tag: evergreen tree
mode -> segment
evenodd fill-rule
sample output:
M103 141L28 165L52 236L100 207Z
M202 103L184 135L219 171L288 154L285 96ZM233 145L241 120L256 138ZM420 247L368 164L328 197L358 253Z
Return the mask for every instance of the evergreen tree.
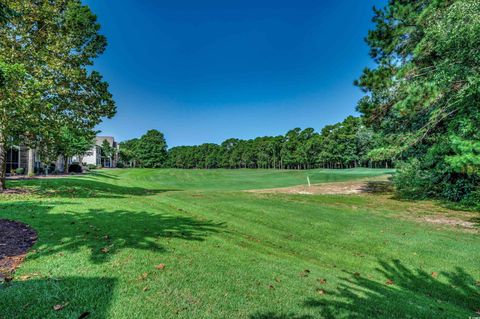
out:
M371 56L378 65L373 69L365 69L357 83L367 94L359 103L358 108L364 115L366 123L376 130L378 139L384 142L371 153L378 159L403 159L405 163L396 178L397 188L401 194L416 197L438 197L458 201L464 199L479 191L480 183L479 143L480 111L480 2L476 0L426 0L392 1L383 9L376 9L374 21L377 27L368 34L367 41L371 48Z
M156 130L150 130L139 139L136 149L140 163L143 167L150 168L157 168L162 167L166 164L167 156L167 145L163 134Z

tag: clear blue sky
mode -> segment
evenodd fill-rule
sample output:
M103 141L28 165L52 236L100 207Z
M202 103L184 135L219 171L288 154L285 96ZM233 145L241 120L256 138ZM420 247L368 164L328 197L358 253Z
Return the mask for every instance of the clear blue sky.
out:
M295 127L320 129L325 125L340 121L347 116L355 113L356 103L363 93L351 83L358 77L365 66L372 64L364 38L371 27L372 6L384 6L386 0L346 0L332 1L310 0L121 0L109 1L89 0L85 1L99 17L103 33L108 37L109 45L106 52L96 62L95 69L99 70L110 84L118 109L117 115L100 126L101 133L115 136L118 141L138 137L150 129L158 129L165 134L169 146L201 144L207 142L218 143L229 137L246 138L282 134Z

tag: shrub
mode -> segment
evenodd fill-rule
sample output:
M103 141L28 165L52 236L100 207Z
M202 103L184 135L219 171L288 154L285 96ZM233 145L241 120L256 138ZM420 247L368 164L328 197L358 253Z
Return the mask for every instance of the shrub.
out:
M467 202L471 204L475 203L480 204L480 177L457 172L453 172L449 166L442 163L435 163L433 160L429 161L422 161L414 158L406 162L399 164L397 172L394 177L394 182L397 194L402 198L415 199L419 199L434 198L463 203Z
M118 168L124 168L125 167L124 163L119 161L116 166Z
M478 210L479 208L480 210L480 187L477 187L477 188L468 194L461 202L462 205L469 208Z
M97 169L97 166L93 164L88 164L87 167L90 171L91 170Z
M21 168L17 168L15 171L15 173L19 175L23 175L25 173L25 169L20 167Z
M442 197L450 201L458 202L469 197L471 193L475 191L476 187L476 178L467 176L463 174L453 173L454 174L449 174L449 178L450 182L444 185L442 193Z
M51 163L48 167L48 174L52 174L55 173L56 169L56 165L53 163Z
M393 179L396 191L400 197L414 199L424 199L431 195L433 191L431 187L431 177L428 172L420 168L420 161L417 159L413 159L398 165L398 170Z
M70 173L82 173L83 170L81 165L77 163L74 163L70 165L68 171Z

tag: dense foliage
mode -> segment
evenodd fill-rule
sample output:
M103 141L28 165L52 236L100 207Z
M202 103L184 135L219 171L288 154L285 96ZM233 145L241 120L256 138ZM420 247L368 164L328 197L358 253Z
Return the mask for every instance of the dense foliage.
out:
M375 144L375 139L373 133L363 125L361 119L350 116L342 122L324 127L320 133L315 132L311 127L303 130L296 128L281 136L269 136L246 140L231 138L220 144L208 143L196 146L181 146L171 148L168 152L168 161L162 155L154 165L152 161L147 162L140 156L157 141L141 141L145 138L131 140L120 143L120 155L123 161L133 166L148 167L165 167L191 169L196 168L208 169L213 168L247 168L308 169L317 167L332 168L373 167L389 167L392 163L387 160L377 161L370 156L369 152ZM159 145L163 145L164 140L160 139Z
M79 160L80 164L84 155L91 149L94 144L95 138L95 133L91 130L84 130L74 129L67 127L62 127L58 133L59 133L55 143L46 147L44 151L45 152L51 151L53 159L61 156L64 162L63 167L65 173L69 172L68 161L75 156L80 156ZM40 146L39 150L44 149Z
M107 139L104 139L101 145L101 154L103 162L103 166L107 166L105 164L106 159L108 159L111 161L112 159L115 155L116 151L115 147L111 146Z
M139 139L134 139L126 141L120 143L120 157L123 163L127 163L130 166L137 167L156 168L165 167L167 159L167 145L163 133L156 130L150 130Z
M54 152L54 148L65 139L62 129L66 127L70 130L91 131L105 117L112 117L116 111L107 83L103 81L102 76L91 68L95 58L102 54L106 46L106 38L99 33L100 27L94 14L79 0L45 1L3 0L0 9L0 102L0 188L5 189L5 155L8 147L13 144L23 144L30 147L41 147L45 154L42 158L47 160Z
M357 83L368 95L360 101L358 108L364 114L365 122L378 132L383 144L375 150L376 156L386 159L395 158L404 160L396 180L397 188L401 194L412 197L437 197L455 201L468 200L471 196L478 197L480 184L480 111L480 2L476 0L420 0L391 0L386 8L375 12L376 28L369 33L367 40L371 48L371 55L378 64L375 69L366 69Z

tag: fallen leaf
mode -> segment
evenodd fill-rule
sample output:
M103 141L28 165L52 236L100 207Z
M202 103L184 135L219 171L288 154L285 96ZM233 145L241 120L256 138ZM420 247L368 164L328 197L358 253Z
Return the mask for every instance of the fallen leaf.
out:
M274 289L274 286L272 285L267 286L270 288L268 289Z
M431 275L434 279L435 278L438 276L438 273L436 272L432 272Z
M306 273L310 273L310 270L306 269L303 271Z
M109 252L109 248L105 247L101 249L101 252L104 253L108 253Z
M354 275L355 277L359 277L362 275L358 272L355 272Z
M321 284L326 284L327 280L322 278L323 279L318 279L318 282Z
M477 282L476 280L476 285L479 286L480 286L480 280L478 280Z
M386 281L387 286L388 285L393 285L394 284L393 280L389 279Z
M148 287L144 287L143 290L143 292L145 292L149 290L149 288Z
M161 263L162 264L158 264L157 266L154 267L158 270L163 270L165 268L165 264Z
M326 293L326 291L322 289L316 289L316 292L320 295L325 295Z
M282 282L281 281L281 279L277 277L276 276L275 281L278 283Z
M147 278L148 274L146 271L145 273L141 274L143 275L140 275L138 279L141 280L145 280Z
M53 308L55 311L59 311L66 307L69 304L67 303L63 304L57 304L53 306Z

